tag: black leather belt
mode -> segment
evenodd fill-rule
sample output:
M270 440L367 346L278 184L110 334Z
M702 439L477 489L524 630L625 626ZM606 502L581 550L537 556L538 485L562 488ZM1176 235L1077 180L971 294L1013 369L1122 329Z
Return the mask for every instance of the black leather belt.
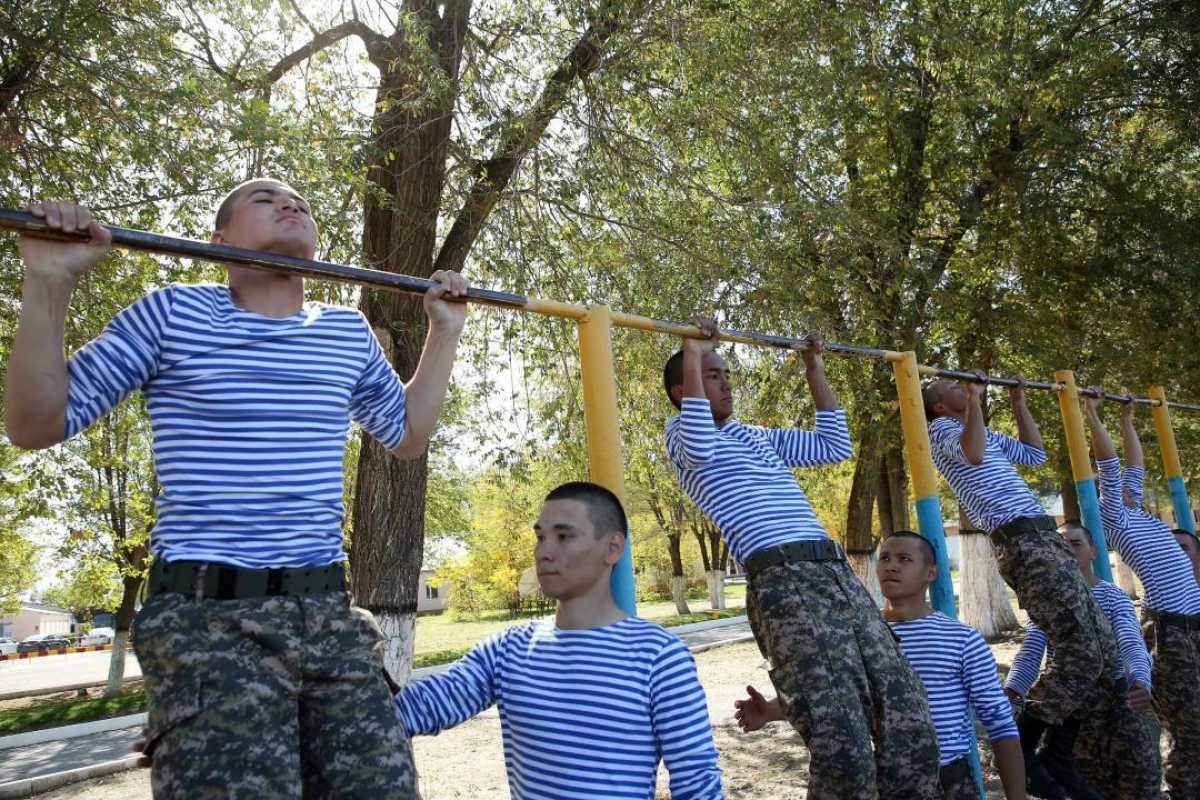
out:
M939 772L939 783L944 792L965 778L971 776L971 769L967 757L962 757L946 765L940 767Z
M1026 517L1020 517L1005 524L993 531L993 535L1018 536L1022 534L1048 530L1057 531L1057 522L1046 514Z
M212 599L225 600L284 595L294 596L347 590L344 564L336 563L321 567L258 569L241 568L212 562L188 561L166 562L157 559L151 567L147 590L148 594L169 593L181 593L197 599Z
M767 547L757 551L748 557L744 565L746 572L752 576L763 569L785 563L799 561L845 561L845 556L840 546L830 539L821 539L786 543L781 545Z
M1200 631L1200 614L1182 614L1160 611L1146 607L1145 614L1157 623L1166 626L1181 628L1188 631Z

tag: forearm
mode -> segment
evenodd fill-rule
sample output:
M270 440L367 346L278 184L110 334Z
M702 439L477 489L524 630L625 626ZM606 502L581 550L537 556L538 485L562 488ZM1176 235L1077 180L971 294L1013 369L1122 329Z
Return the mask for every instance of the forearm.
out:
M1116 454L1114 445L1098 412L1091 405L1087 405L1087 415L1092 434L1092 440L1094 455L1097 461L1113 458Z
M64 350L65 319L74 284L72 279L51 280L29 276L24 283L20 316L7 371L5 393L5 422L8 435L15 445L28 448L46 448L63 440L65 429L65 415L68 393L68 376Z
M443 408L454 363L461 330L441 331L431 328L427 336L416 371L405 388L406 404L406 423L404 435L400 443L392 452L399 458L408 459L419 458L426 450Z
M980 403L976 400L968 402L964 427L960 440L963 453L972 464L980 464L984 459L987 447L987 432Z
M806 367L805 375L816 410L833 410L838 408L838 403L835 395L829 383L822 364L819 363Z
M1132 417L1123 415L1121 423L1125 463L1126 467L1144 467L1144 453Z
M703 353L685 346L682 366L683 372L683 397L692 398L706 399L703 381L703 371L702 367Z
M992 747L996 762L997 769L1004 789L1007 800L1025 800L1026 796L1024 762L1018 738L1013 737L993 742Z
M1038 426L1023 399L1012 404L1018 427L1018 437L1021 442L1041 450L1045 450Z

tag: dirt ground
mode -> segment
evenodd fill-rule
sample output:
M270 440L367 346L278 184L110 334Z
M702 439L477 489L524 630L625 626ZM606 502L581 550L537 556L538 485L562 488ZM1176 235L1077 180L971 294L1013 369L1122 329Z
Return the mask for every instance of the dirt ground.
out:
M804 800L806 792L808 753L796 735L786 726L778 723L753 734L740 734L733 720L733 701L743 695L746 684L770 688L765 666L753 642L712 649L697 656L700 677L708 696L710 713L726 781L726 796L732 800L769 797L775 800ZM439 736L418 738L414 745L424 800L499 799L508 797L497 713L493 710ZM138 770L74 785L39 797L43 800L132 800L150 797L148 771ZM1005 672L1017 648L1017 641L1009 640L992 646L998 661ZM988 800L1004 797L993 774L988 782ZM660 773L658 798L668 798L666 773ZM984 745L982 753L986 768L990 754Z

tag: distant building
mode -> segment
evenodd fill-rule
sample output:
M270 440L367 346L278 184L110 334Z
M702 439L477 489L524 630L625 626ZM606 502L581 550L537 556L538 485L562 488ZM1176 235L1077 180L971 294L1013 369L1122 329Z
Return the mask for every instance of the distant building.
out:
M422 566L420 573L417 598L417 615L441 614L447 609L451 582L442 582L436 586L431 585L429 580L442 565L466 553L466 547L457 540L447 537L441 537L437 539L426 540Z
M53 606L29 602L23 602L19 613L14 617L0 618L0 636L10 637L18 641L35 634L72 634L75 629L75 620L71 611Z

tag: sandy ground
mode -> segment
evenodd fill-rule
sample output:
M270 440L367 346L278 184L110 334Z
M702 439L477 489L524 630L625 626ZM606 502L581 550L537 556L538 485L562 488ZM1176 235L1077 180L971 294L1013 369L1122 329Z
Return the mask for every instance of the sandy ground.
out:
M798 736L781 723L752 734L740 734L733 720L733 701L743 695L746 684L768 689L769 683L762 659L753 642L717 648L697 655L697 663L708 697L710 712L726 781L728 799L772 798L783 800L804 800L806 792L808 754ZM494 799L508 798L498 720L494 710L439 736L419 738L413 742L425 800ZM39 797L45 800L130 800L150 797L148 772L139 770L75 785ZM1005 671L1017 649L1016 641L1005 641L992 646L998 660ZM988 799L1003 797L994 774L988 782ZM668 798L666 774L660 774L658 798ZM991 754L983 747L985 766Z

